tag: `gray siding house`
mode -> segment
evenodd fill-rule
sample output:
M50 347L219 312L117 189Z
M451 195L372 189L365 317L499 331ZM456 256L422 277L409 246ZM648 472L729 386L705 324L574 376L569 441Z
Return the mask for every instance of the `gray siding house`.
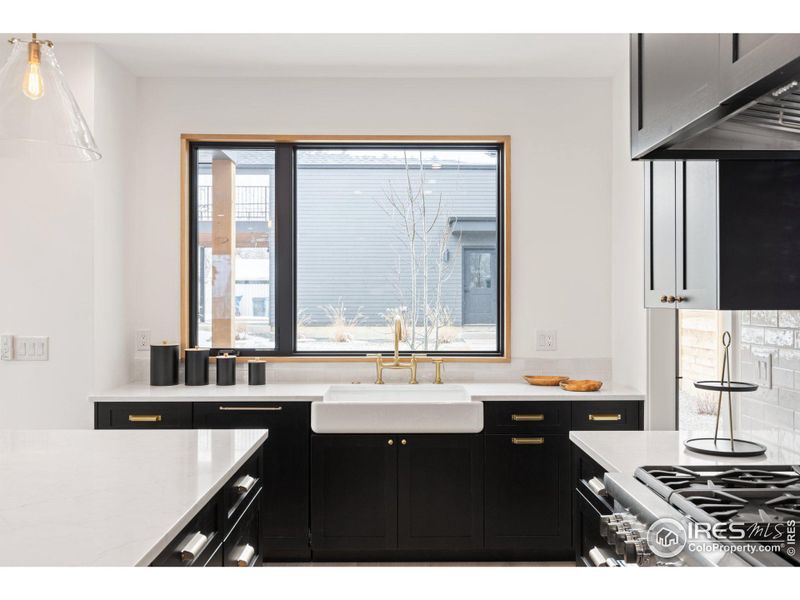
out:
M348 319L360 314L360 325L383 325L398 310L409 314L415 297L419 325L425 320L426 278L428 309L454 326L492 324L497 322L497 242L498 178L496 154L471 151L466 161L437 157L435 151L425 151L420 172L420 153L409 152L406 160L399 151L355 154L349 151L301 150L297 152L296 209L297 253L297 309L305 325L327 325L331 321L326 307L342 306ZM274 168L271 150L225 150L236 161L237 263L237 316L269 319L274 293L270 275L272 261L274 208ZM203 272L210 253L205 237L211 232L210 152L206 161L201 154L198 167L198 226L201 278L199 309L201 322L210 319L210 302L204 301L211 282ZM412 280L416 280L416 294L412 293Z

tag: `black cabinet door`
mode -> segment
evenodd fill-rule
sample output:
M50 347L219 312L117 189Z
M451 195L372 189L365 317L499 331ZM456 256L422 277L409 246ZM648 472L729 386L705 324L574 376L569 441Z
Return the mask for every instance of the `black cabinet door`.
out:
M777 71L784 70L786 78L798 70L796 65L788 66L800 57L800 34L748 33L720 34L720 89L722 100L726 100ZM781 80L780 73L771 85L780 85L787 82Z
M683 161L676 164L676 303L679 308L694 309L716 309L718 305L718 262L717 258L718 236L717 226L718 188L717 161Z
M387 550L397 548L397 436L383 435L337 435L311 435L311 542L313 550Z
M95 404L95 429L190 429L192 425L192 404L188 402L103 402Z
M483 460L482 435L417 435L399 436L398 457L398 544L401 549L416 550L450 549L455 550L480 549L483 542Z
M490 434L485 436L485 548L492 549L552 550L555 556L571 547L570 457L568 435L518 436Z
M310 404L306 402L205 402L194 404L194 428L267 428L270 432L263 451L263 482L261 519L261 527L263 538L262 550L265 560L296 559L309 558L308 536L309 524L309 454Z
M719 34L685 34L632 34L630 42L631 72L631 135L632 157L640 158L669 140L689 124L717 107L720 99L719 84Z
M675 308L674 302L668 302L667 298L676 296L676 163L671 161L653 161L645 163L645 290L644 298L646 308Z

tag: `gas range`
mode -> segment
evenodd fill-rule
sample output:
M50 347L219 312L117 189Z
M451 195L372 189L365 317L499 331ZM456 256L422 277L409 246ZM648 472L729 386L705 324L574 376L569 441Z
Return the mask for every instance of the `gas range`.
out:
M621 474L606 474L605 481L608 496L613 497L615 513L601 518L599 529L617 556L606 563L636 564L640 566L731 565L775 566L800 566L798 555L800 548L795 529L800 517L800 465L771 465L767 466L702 466L689 468L678 466L646 466L637 468L633 477Z

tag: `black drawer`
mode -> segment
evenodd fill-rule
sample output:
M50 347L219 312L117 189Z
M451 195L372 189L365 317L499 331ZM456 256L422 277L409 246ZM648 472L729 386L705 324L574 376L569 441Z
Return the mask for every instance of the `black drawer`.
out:
M261 490L263 467L262 462L263 448L259 448L226 484L223 490L224 512L228 524L234 523L241 515L245 509Z
M639 419L639 403L635 401L574 401L572 405L572 430L640 430Z
M503 402L485 401L484 406L484 429L487 434L498 433L563 433L568 431L570 426L570 402Z
M182 566L186 567L205 566L214 560L216 551L222 543L224 535L224 520L222 510L223 505L222 494L218 493L190 522L170 543L166 549L152 562L153 566Z
M223 543L224 566L247 567L261 565L261 550L259 528L259 519L260 515L259 508L260 494L261 490L259 489L234 527Z
M104 402L97 403L95 408L96 414L95 429L190 429L192 425L192 402L132 402L126 403Z

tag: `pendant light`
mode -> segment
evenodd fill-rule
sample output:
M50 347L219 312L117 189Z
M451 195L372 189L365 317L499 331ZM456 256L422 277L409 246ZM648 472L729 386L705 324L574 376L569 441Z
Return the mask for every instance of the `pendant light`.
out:
M9 41L12 46L11 54L0 72L0 150L4 154L14 156L24 155L27 150L33 158L50 158L61 161L86 161L97 160L101 157L91 132L55 58L52 41L39 39L34 33L32 39L27 41L14 38Z

